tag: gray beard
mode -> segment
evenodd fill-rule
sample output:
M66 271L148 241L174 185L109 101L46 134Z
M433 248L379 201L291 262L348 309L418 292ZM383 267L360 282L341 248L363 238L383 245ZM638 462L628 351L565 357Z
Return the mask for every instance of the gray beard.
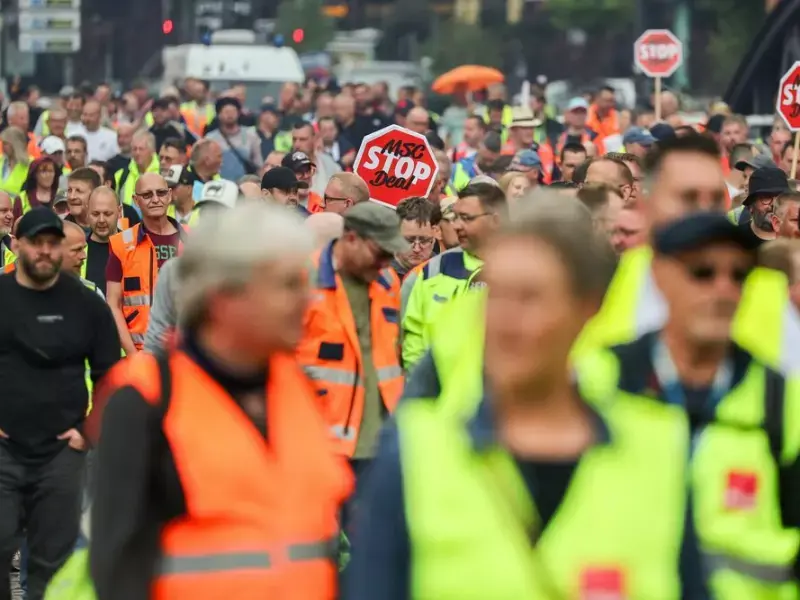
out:
M767 232L773 232L773 228L772 224L770 220L771 213L762 214L754 211L753 216L753 223L756 228L762 231Z

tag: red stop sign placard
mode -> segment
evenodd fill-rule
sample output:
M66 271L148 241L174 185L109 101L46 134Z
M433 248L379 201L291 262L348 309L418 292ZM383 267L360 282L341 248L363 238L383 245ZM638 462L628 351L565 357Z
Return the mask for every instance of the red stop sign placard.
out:
M776 107L777 112L782 118L791 131L795 132L800 131L800 61L797 61L784 75L780 80L777 98Z
M438 165L427 139L422 135L396 125L392 125L364 137L354 163L354 172L367 182L370 193L370 199L395 208L403 199L413 196L427 197L435 184L438 171Z
M657 30L647 30L637 39L634 45L634 60L637 67L645 74L650 77L669 77L679 68L683 61L683 50L681 41L669 30L661 29Z

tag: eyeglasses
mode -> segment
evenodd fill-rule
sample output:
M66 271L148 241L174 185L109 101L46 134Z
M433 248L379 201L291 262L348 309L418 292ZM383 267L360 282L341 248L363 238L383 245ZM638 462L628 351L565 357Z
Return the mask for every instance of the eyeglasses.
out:
M165 198L169 195L170 191L168 188L164 188L160 189L154 190L149 190L144 192L135 194L138 197L146 201L150 201L156 196L159 198Z
M349 198L341 197L335 197L327 195L323 195L323 199L325 203L326 204L330 202L345 202L349 200Z
M434 238L430 236L404 236L405 240L411 245L417 244L421 247L425 247L430 245L434 242Z
M474 215L469 215L461 213L453 213L453 222L461 220L464 223L471 223L479 218L485 216L492 215L495 213L487 212Z
M702 283L710 283L714 281L719 277L723 275L736 285L741 286L747 278L751 271L750 267L735 267L725 270L720 269L712 265L690 265L686 268L692 280Z

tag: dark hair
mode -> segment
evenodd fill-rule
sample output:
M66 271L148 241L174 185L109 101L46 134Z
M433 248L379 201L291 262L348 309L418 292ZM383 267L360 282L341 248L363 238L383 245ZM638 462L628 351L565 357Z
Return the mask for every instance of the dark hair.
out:
M87 141L84 136L78 135L72 135L67 138L66 143L73 142L79 142L83 145L84 151L88 151Z
M684 137L699 136L699 132L694 128L688 125L683 125L675 128L675 132L676 136L680 137Z
M567 143L562 147L560 154L560 159L562 163L566 152L579 153L588 154L586 148L582 144L576 143Z
M331 122L336 125L336 121L334 117L330 116L323 116L325 117L320 117L318 120L318 124L320 124L323 122Z
M175 137L171 137L165 139L162 143L161 147L164 148L164 147L173 148L179 151L179 153L186 153L186 145L184 141L179 138Z
M103 172L101 179L105 185L108 181L111 181L113 185L113 174L109 173L108 163L106 161L96 160L90 161L88 166L94 166L102 168Z
M585 181L586 175L589 167L592 163L594 159L589 158L576 168L573 174L573 182L578 185L583 184Z
M462 199L467 197L476 196L479 200L484 210L491 212L505 212L507 207L507 203L505 194L500 187L495 184L479 182L481 183L471 183L458 192L458 198Z
M505 108L505 101L498 99L494 99L487 102L487 110L489 111L498 110L503 111Z
M435 149L443 151L445 150L445 143L442 139L437 133L433 131L429 131L425 136L429 144Z
M478 125L481 130L484 131L487 129L487 125L485 121L481 115L476 114L472 114L467 117L467 120L474 120Z
M99 174L94 170L88 167L81 167L72 172L68 176L68 181L84 181L89 183L93 190L101 186L103 182Z
M397 206L396 211L397 215L401 220L414 221L421 226L428 224L433 226L438 225L441 219L441 212L439 206L423 197L409 197L400 202Z
M660 141L645 157L643 168L648 177L656 175L663 165L666 158L672 154L699 154L704 155L716 161L720 159L718 144L708 136L687 136L685 137L674 137Z
M615 90L612 86L608 85L604 85L599 88L599 92L607 91L610 92L615 95Z
M489 173L494 173L501 174L506 172L510 167L513 161L514 157L513 155L500 155L492 164L489 169Z
M608 194L613 193L620 196L619 190L605 184L585 184L577 193L577 197L591 213L594 217L608 205Z
M74 92L68 96L67 100L80 100L81 102L85 102L86 100L85 96L83 94L76 92Z
M312 124L311 123L307 121L302 120L294 123L293 128L293 130L298 130L306 128L310 128L312 132L312 134L314 133L314 129Z
M556 181L546 186L552 189L574 189L578 188L578 185L572 181Z
M789 140L791 141L786 142L783 147L780 154L781 158L785 154L788 149L793 149L793 143L794 143L792 139Z

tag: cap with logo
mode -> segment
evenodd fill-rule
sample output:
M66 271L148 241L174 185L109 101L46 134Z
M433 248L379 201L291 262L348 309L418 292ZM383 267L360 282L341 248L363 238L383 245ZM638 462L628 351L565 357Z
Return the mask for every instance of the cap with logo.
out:
M315 165L314 164L305 152L293 152L286 155L282 160L282 166L290 169L295 172L302 171Z
M441 211L442 219L451 222L455 220L455 214L453 209L454 205L458 199L457 196L449 196L440 200L439 206Z
M40 146L43 153L47 155L52 155L61 152L65 152L66 150L65 144L63 140L55 136L47 136L41 141Z
M400 232L400 220L394 209L369 201L358 203L346 210L343 214L345 230L351 230L364 238L373 240L385 252L393 254L409 251L409 245Z
M43 233L52 233L64 238L63 221L49 207L38 207L30 210L20 219L17 225L16 234L16 238L32 238Z
M731 223L725 215L711 212L700 212L691 214L675 221L655 231L653 239L653 244L656 254L666 256L674 256L682 253L700 249L713 244L726 243L731 243L749 252L755 252L757 248L757 242L749 232Z
M215 180L207 182L203 186L201 196L195 205L199 206L205 203L215 203L228 208L233 208L236 204L239 198L239 190L236 184L227 180Z
M169 169L165 177L165 179L169 187L175 187L179 185L193 185L196 179L192 171L188 168L181 165L172 165Z
M292 190L308 188L308 183L303 181L299 181L294 171L287 167L283 166L273 168L268 171L262 176L261 187L262 190L268 190L277 189L286 192Z

